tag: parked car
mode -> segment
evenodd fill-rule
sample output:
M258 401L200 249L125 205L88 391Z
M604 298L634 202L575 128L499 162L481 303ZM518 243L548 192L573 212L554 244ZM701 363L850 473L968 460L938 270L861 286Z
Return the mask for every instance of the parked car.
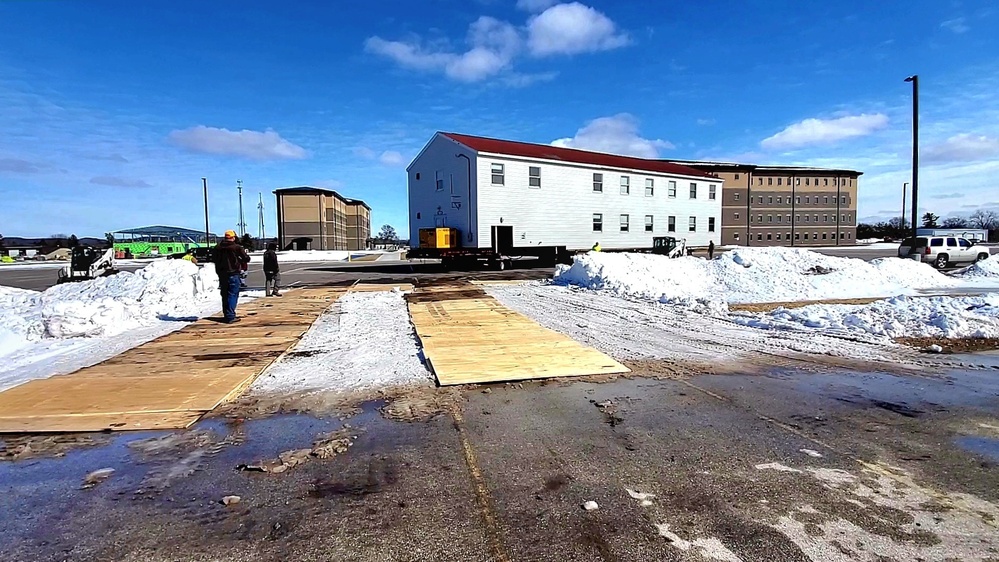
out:
M989 258L990 250L986 247L963 238L939 236L925 236L927 237L908 238L901 243L898 252L898 257L909 258L917 255L920 261L930 263L939 269L945 268L952 264L970 264Z

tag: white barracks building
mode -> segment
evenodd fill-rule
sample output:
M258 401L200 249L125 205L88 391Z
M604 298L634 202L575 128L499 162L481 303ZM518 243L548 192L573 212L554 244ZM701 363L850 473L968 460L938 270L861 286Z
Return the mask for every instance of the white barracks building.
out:
M417 248L420 228L447 227L458 229L463 248L485 248L511 245L515 248L565 247L569 250L590 249L597 241L604 249L630 249L651 248L655 235L686 239L688 246L706 246L711 240L717 245L721 240L721 210L722 180L713 174L675 163L550 146L438 132L408 167L410 245Z

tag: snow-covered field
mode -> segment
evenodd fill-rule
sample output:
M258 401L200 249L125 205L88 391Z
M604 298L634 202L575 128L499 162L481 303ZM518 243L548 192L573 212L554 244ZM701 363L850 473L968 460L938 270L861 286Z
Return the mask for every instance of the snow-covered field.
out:
M291 394L321 390L351 391L388 388L394 386L417 384L431 385L431 375L422 362L420 346L410 321L404 294L399 291L350 293L342 297L323 315L290 353L272 366L251 388L251 392Z
M159 260L134 273L128 272L84 282L58 285L41 292L18 289L0 286L0 390L29 380L68 372L96 363L141 343L182 327L193 320L216 312L220 307L217 278L212 268L201 268L183 260Z

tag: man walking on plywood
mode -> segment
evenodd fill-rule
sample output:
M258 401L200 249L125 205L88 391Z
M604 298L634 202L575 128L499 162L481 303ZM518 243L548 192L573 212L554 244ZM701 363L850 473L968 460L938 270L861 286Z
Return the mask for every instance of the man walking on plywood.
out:
M245 250L236 241L236 233L232 230L226 230L224 239L216 246L214 256L215 269L218 276L223 308L223 314L225 323L237 322L236 311L241 283L241 273L244 264L248 264L250 259Z
M281 296L279 292L279 287L280 279L278 258L276 254L277 244L272 242L268 244L267 249L263 256L263 269L265 276L265 296Z

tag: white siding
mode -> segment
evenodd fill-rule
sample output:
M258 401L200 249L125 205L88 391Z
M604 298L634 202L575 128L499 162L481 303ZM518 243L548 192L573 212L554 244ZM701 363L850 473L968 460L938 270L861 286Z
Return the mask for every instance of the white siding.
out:
M477 247L478 241L475 236L474 220L476 153L464 146L438 133L407 168L408 176L410 243L412 247L419 247L419 229L440 226L457 228L462 233L462 245L466 247ZM455 154L465 154L471 161L472 179L470 187L468 180L468 162ZM442 189L438 190L436 183L437 178L443 180ZM490 244L487 227L486 247Z
M701 246L713 241L718 245L721 235L721 179L693 178L630 170L608 169L481 153L478 158L477 176L484 179L478 192L478 238L484 247L491 244L491 225L513 226L514 246L565 246L570 249L588 249L597 241L606 249L651 247L653 236L670 235L687 240L688 245ZM505 169L505 185L491 185L490 165L501 162ZM541 188L528 186L529 166L541 167ZM593 172L603 173L603 192L593 192ZM603 232L594 232L592 228L593 213L603 214ZM630 195L621 195L621 175L629 175ZM671 180L677 181L677 197L667 198L667 182ZM630 230L622 233L619 226L621 214L629 214ZM646 178L654 178L654 194L650 197L645 195ZM654 232L645 232L645 215L653 215ZM667 232L667 216L676 216L676 232ZM698 183L698 199L689 199L690 182ZM708 184L716 184L716 200L708 200ZM688 232L689 216L696 216L697 232ZM715 218L715 232L708 233L709 216Z

